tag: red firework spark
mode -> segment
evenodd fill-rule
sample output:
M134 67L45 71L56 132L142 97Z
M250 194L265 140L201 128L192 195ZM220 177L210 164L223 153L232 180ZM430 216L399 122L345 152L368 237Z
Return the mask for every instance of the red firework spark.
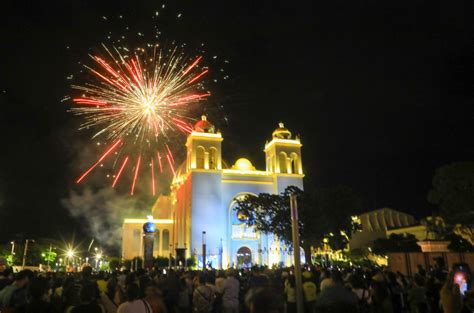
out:
M188 134L193 131L191 120L188 116L190 105L201 101L210 96L209 92L198 91L202 86L200 79L209 72L207 68L198 68L203 56L196 57L189 62L174 48L168 55L154 47L151 58L142 53L126 54L115 48L111 50L104 46L106 58L95 55L91 57L95 65L86 67L89 73L93 75L94 81L81 86L73 86L74 89L81 91L82 95L72 98L76 106L71 111L85 118L85 122L81 125L81 129L90 128L98 129L92 138L105 135L105 140L112 143L99 159L77 179L75 183L80 183L114 150L120 147L120 151L127 154L115 176L112 187L116 187L130 159L137 159L130 192L133 196L140 172L141 155L149 154L156 155L161 173L163 169L160 150L164 150L171 172L175 174L173 154L168 144L174 134L180 132ZM152 158L151 163L152 193L155 194L155 183L154 162Z

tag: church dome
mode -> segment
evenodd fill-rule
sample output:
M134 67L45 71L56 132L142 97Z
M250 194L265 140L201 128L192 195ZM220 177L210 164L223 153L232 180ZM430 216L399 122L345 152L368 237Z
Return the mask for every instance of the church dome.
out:
M286 139L291 139L292 135L290 131L286 128L284 127L284 123L280 122L279 125L280 126L276 129L275 130L272 135L273 138Z
M197 122L194 126L194 130L197 132L210 133L215 133L215 129L214 125L207 121L207 117L205 115L201 115L201 120Z
M250 171L255 170L255 168L251 162L248 159L244 158L239 158L232 167L232 169L234 169L244 171Z

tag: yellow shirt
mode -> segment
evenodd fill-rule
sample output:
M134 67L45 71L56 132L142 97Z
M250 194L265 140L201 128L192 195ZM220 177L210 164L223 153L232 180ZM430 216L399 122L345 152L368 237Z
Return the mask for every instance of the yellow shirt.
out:
M309 302L316 301L317 293L317 289L315 283L314 283L310 281L307 281L303 283L303 289L305 302Z
M291 287L291 286L288 281L285 281L285 289L284 291L287 297L287 302L294 303L296 303L296 292L295 288Z
M107 291L107 282L104 280L97 280L97 284L100 292L102 292L106 293Z

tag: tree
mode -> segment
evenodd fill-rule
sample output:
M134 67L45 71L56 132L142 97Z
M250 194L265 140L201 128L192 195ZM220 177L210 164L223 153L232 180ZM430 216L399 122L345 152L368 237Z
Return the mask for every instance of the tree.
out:
M428 201L433 204L439 206L441 214L445 220L453 225L457 224L461 225L465 234L474 242L474 162L460 162L447 165L437 169L433 178L432 187L428 195Z
M154 266L157 268L164 268L168 267L170 262L168 257L158 256L155 258L154 259Z
M12 254L10 246L10 244L6 244L4 245L0 245L0 259L4 258L9 266L13 266L18 259L17 254Z
M51 250L51 252L48 248L48 250L46 250L41 254L42 258L45 263L50 264L51 262L51 264L55 262L57 255L57 254L55 251Z
M377 264L376 263L370 259L371 251L369 248L355 248L357 249L352 249L346 252L345 251L345 256L355 265L367 267L372 267Z
M319 247L325 237L329 237L328 244L335 250L340 250L346 246L354 229L354 224L351 217L361 209L361 198L348 187L340 186L316 189L313 195L294 186L288 186L282 194L274 194L262 193L257 196L248 195L242 199L238 199L234 210L243 214L246 218L245 223L249 226L253 226L256 230L266 234L274 234L281 240L290 245L292 244L291 223L290 195L296 195L298 204L299 222L299 232L301 244L306 256L311 256L311 247Z
M374 254L381 255L385 255L389 252L421 252L421 248L417 243L418 239L412 234L392 234L387 238L379 238L374 241L372 250Z
M109 260L109 265L111 270L115 270L119 269L121 262L119 258L117 257L110 257Z
M426 239L429 240L441 240L445 238L445 237L449 232L446 226L442 217L437 216L433 215L422 219L420 222L421 225L425 226L426 230Z
M450 244L448 245L448 249L453 252L474 252L474 247L469 241L458 235L454 233L449 233L445 238L445 239L450 241Z

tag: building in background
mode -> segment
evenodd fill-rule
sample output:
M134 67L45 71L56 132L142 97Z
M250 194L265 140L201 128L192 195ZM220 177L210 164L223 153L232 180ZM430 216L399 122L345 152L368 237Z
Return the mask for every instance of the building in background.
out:
M187 153L185 161L178 167L172 183L170 196L160 196L151 211L156 225L157 233L154 252L158 255L167 256L179 250L185 252L186 257L195 257L202 268L202 254L203 232L205 232L206 254L206 262L215 268L246 267L252 264L270 265L292 265L292 250L273 235L266 235L255 232L253 228L245 225L246 216L234 210L236 200L247 195L257 195L261 193L281 193L289 186L296 186L303 190L303 171L300 139L295 137L281 122L264 148L267 167L263 170L257 170L250 160L241 157L229 168L222 159L222 134L203 116L187 139L186 144ZM123 225L123 234L122 257L128 259L142 255L141 234L141 227L146 220L126 219Z
M349 243L350 249L366 248L372 245L373 241L379 238L387 238L392 233L409 233L414 229L418 231L418 226L413 216L399 211L388 208L379 209L361 214L358 218L361 227L361 231L354 233Z
M156 227L154 241L154 256L169 256L172 251L171 247L173 227L173 209L170 196L160 196L151 209L152 222L154 222ZM146 218L141 219L133 218L128 218L124 220L122 227L122 258L126 260L130 260L138 256L143 256L143 224L150 220Z

